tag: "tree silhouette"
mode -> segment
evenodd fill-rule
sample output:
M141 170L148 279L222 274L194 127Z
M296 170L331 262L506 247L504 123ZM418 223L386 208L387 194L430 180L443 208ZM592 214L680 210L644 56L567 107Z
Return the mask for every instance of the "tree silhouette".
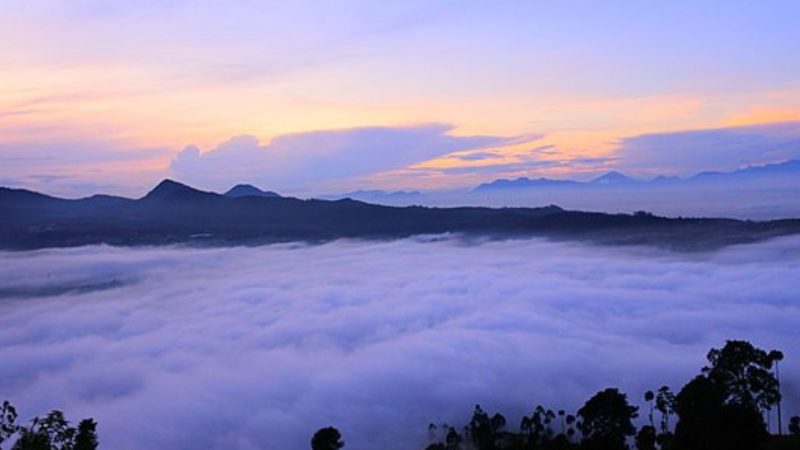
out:
M657 442L662 449L666 449L670 448L673 438L672 431L670 425L670 417L674 414L675 400L675 396L668 386L661 386L658 390L655 396L655 409L661 414L660 427L656 437Z
M460 434L459 434L454 427L450 427L446 435L445 439L446 449L451 450L459 450L461 447L462 438Z
M492 436L491 421L487 413L478 405L476 405L473 410L473 414L468 426L469 435L475 447L479 450L490 450L493 446L491 444Z
M576 423L576 419L574 415L567 415L566 418L567 429L566 434L569 441L571 441L576 432L574 426Z
M706 377L699 375L683 387L676 397L675 407L679 417L679 421L675 430L675 443L678 448L684 448L688 450L697 449L713 449L719 427L718 422L724 395L716 385Z
M326 427L318 430L313 436L311 442L311 446L312 450L337 450L344 447L344 443L341 439L342 437L339 431L333 427Z
M436 442L438 443L433 443L429 445L424 449L426 450L447 450L447 448L444 443L440 443Z
M76 433L75 429L71 427L60 410L54 410L49 413L39 422L39 426L42 431L47 434L51 442L51 446L66 450L70 449Z
M62 412L58 410L53 410L47 414L44 418L33 418L31 428L18 427L19 438L11 450L74 450L75 437L77 432L75 428L70 427Z
M674 412L675 396L667 385L659 388L656 397L656 408L661 414L661 434L670 433L670 425L669 418Z
M75 440L74 450L96 450L98 446L98 441L96 431L97 424L92 418L82 420L79 424Z
M788 427L790 434L797 436L800 436L800 416L794 416L790 418Z
M16 410L8 401L4 401L0 410L0 444L14 436L17 436L11 450L97 450L98 442L96 434L96 423L91 418L81 421L78 428L71 427L61 411L55 410L50 412L43 418L36 417L32 419L29 427L22 426L14 424L18 416Z
M23 428L19 430L19 437L12 448L12 450L50 450L52 449L50 440L47 434L39 430Z
M561 409L556 413L538 404L531 415L521 418L519 433L504 432L505 419L499 414L491 416L476 404L470 423L464 429L465 443L456 429L449 427L446 443L439 442L429 445L428 450L480 450L491 449L516 450L626 450L629 436L635 436L634 441L638 450L762 450L768 442L770 450L795 448L800 437L800 415L789 419L788 430L798 438L770 438L762 412L780 401L777 379L777 363L784 356L778 351L766 352L745 341L727 341L723 349L712 349L708 354L709 366L702 369L701 373L686 384L675 396L667 385L644 394L644 401L649 405L648 422L637 431L632 422L639 408L628 404L626 395L613 388L598 392L579 409L576 417ZM560 421L560 433L554 436L552 425L558 417ZM661 412L660 422L655 424L654 411ZM576 435L574 426L582 432L581 439L573 440ZM678 416L673 430L670 423L672 416Z
M654 416L654 406L653 402L655 397L654 392L649 390L645 392L644 397L645 401L648 402L649 408L648 414L649 424L654 430L655 428L653 414Z
M552 441L557 437L553 428L556 417L561 417L561 433L564 437L561 441L568 441L567 436L571 437L575 432L572 426L575 422L574 416L566 414L566 411L560 409L557 413L550 409L546 409L541 405L537 405L530 416L526 416L521 419L520 428L524 436L524 440L529 447L541 446L548 442Z
M762 411L770 408L780 400L780 395L777 381L771 370L774 363L783 356L778 352L767 352L757 348L747 341L729 340L722 349L713 349L709 351L707 358L711 365L702 369L704 373L723 390L724 399L725 403L740 405L752 405Z
M14 424L18 416L15 408L8 401L4 401L0 410L0 444L1 444L15 433L17 432L17 426Z
M428 426L428 434L429 440L434 441L437 437L438 433L438 429L437 425L431 422ZM443 425L444 428L447 425Z
M768 437L763 418L754 404L725 403L729 395L727 389L711 378L701 375L696 377L685 386L676 397L676 408L679 418L675 431L675 447L684 450L755 450L763 447Z
M478 450L494 450L496 446L495 442L497 434L505 427L506 423L505 417L498 413L490 417L479 405L476 405L473 411L473 415L468 427L468 432L474 446Z
M621 393L615 388L609 388L599 392L586 402L582 408L577 413L582 419L581 428L587 448L607 450L627 449L626 437L635 434L636 430L631 421L638 416L637 412L638 408L628 404L626 395Z
M646 425L641 428L637 434L635 440L637 450L656 450L656 429L651 425Z
M716 448L723 450L753 450L764 449L769 440L769 434L762 414L754 408L741 405L725 405L720 416L721 428L718 432L718 443Z
M784 356L783 353L777 350L773 350L769 352L768 357L770 360L774 361L774 374L778 391L777 404L778 435L783 435L782 416L781 400L780 387L780 381L779 362L782 361Z

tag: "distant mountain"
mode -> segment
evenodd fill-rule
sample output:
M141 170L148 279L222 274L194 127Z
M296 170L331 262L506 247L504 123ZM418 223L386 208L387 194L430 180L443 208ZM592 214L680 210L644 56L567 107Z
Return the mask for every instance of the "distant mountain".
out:
M282 197L278 194L271 191L264 191L250 184L237 184L222 195L233 198L247 197L250 196L260 197L277 198Z
M531 179L525 177L521 177L513 180L505 179L499 179L489 183L481 184L473 190L477 192L482 191L509 189L516 189L558 187L579 186L581 183L569 180L560 180L544 178Z
M638 183L638 181L631 178L617 171L611 171L594 179L590 181L591 184L600 185L628 185Z
M651 180L650 182L655 184L659 184L676 183L683 181L680 177L675 176L671 176L659 175Z
M211 209L216 205L220 204L220 201L225 198L216 193L199 190L173 180L167 179L158 184L156 187L136 202L133 209L137 209L141 212L146 212L149 214L165 209L171 209L173 215L179 215L201 207Z
M789 160L784 162L764 165L760 166L751 166L729 172L702 172L690 178L689 181L710 181L734 179L755 178L765 176L778 176L795 175L800 176L800 160Z
M202 191L196 189L170 179L165 179L143 197L142 200L152 202L175 200L185 200L207 198L216 194L210 192Z
M644 213L630 214L610 214L568 211L552 205L538 208L495 208L475 207L437 208L417 206L395 207L370 204L350 199L334 201L255 196L232 197L199 190L171 180L164 180L144 197L135 199L99 195L77 200L67 200L19 189L0 188L0 249L16 250L101 244L132 246L176 244L235 245L293 241L317 242L343 238L378 239L400 238L423 234L457 233L469 236L505 237L543 236L556 239L585 239L612 244L653 244L685 249L705 249L800 232L800 220L757 222L717 219L671 219Z
M123 205L131 204L134 200L107 195L99 195L78 199L62 199L23 189L0 188L0 216L5 220L10 220L14 218L37 217L45 210L49 216L66 217L78 215L97 210L110 210ZM4 216L3 212L15 211L16 216Z
M409 202L422 199L426 196L418 191L394 191L372 190L359 190L338 195L323 196L322 199L335 200L348 198L372 203L393 202Z
M0 207L18 207L22 208L27 207L34 208L43 205L51 204L60 201L60 199L36 192L23 189L5 188L0 188Z
M800 176L800 160L790 160L785 162L760 166L753 166L729 172L702 172L688 178L681 178L674 176L658 176L649 181L641 181L637 180L617 171L611 171L587 182L581 182L569 180L557 180L545 178L530 179L523 177L512 180L504 179L498 179L488 183L481 184L475 188L473 192L513 189L552 188L574 188L591 189L606 186L628 187L654 185L672 185L687 184L699 182L725 182L754 179L761 177Z
M509 190L514 189L549 188L577 188L593 186L628 185L639 183L639 182L617 171L611 171L596 178L588 182L582 182L571 180L540 178L532 179L525 177L521 177L513 180L505 179L500 179L487 183L482 184L473 189L473 192Z

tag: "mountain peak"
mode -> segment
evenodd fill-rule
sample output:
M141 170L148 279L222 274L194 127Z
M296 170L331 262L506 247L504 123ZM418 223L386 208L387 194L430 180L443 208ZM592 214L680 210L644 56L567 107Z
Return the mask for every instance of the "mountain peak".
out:
M636 182L637 181L627 176L620 172L616 171L610 171L590 181L595 184L609 185L622 184L627 184Z
M250 184L237 184L225 193L222 195L232 198L236 198L252 196L272 198L278 198L282 196L274 192L262 190Z
M164 179L154 188L143 197L143 199L150 200L158 200L167 198L180 197L195 194L209 194L194 188L171 179Z
M512 180L506 179L498 179L491 182L479 185L474 191L483 191L509 189L521 189L537 187L547 188L550 187L561 187L576 186L581 184L571 180L540 178L533 179L525 177L520 177Z
M146 197L157 195L169 194L175 192L183 190L192 189L192 188L186 185L171 179L164 179L149 192Z
M663 175L659 175L652 179L651 182L656 183L677 183L683 181L680 177L676 176Z

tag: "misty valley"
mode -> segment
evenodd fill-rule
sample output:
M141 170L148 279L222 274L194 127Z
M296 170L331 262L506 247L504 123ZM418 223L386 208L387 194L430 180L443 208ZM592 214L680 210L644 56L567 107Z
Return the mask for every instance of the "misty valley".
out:
M340 240L320 244L286 243L248 247L129 247L91 246L0 253L3 272L0 281L0 382L19 415L16 424L35 430L29 421L35 413L48 425L47 410L62 410L77 436L80 419L93 419L102 448L308 448L313 432L334 427L347 448L415 449L434 448L568 448L590 432L575 425L587 421L577 413L591 397L607 388L617 388L639 412L631 422L637 432L649 423L645 393L669 385L676 394L707 365L707 352L737 338L767 350L780 349L785 355L780 368L784 433L800 407L796 324L800 321L794 281L800 272L800 239L792 236L709 251L682 252L649 246L616 246L531 239L478 240L444 235L382 241ZM758 416L773 435L777 429L777 408L773 403ZM578 419L562 430L567 414ZM323 433L324 446L339 442ZM657 411L654 436L662 434ZM502 413L503 427L498 426L496 412ZM633 448L636 435L625 435ZM676 415L668 429L675 431Z

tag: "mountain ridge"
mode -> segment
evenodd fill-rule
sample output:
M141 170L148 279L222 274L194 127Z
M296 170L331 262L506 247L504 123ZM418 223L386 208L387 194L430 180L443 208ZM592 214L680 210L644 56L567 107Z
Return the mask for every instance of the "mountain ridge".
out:
M417 235L446 233L483 238L545 237L551 239L585 240L608 244L655 245L681 249L704 249L749 242L800 232L800 219L759 222L728 219L668 218L641 212L634 214L613 214L566 210L554 205L530 208L453 207L449 208L416 206L396 207L373 204L351 199L331 200L252 196L232 197L199 190L173 180L164 180L144 196L138 199L98 195L75 200L63 199L25 190L0 187L0 249L19 250L101 244L125 246L148 245L252 245L287 241L321 242L344 238L367 239L398 239Z
M265 191L257 187L250 184L237 184L221 195L233 198L238 198L252 196L258 197L277 198L282 196L277 193L272 191Z
M724 172L718 171L704 171L688 177L683 178L675 176L660 175L648 180L641 180L630 177L619 171L611 171L587 181L580 181L565 179L554 179L541 177L534 179L522 177L511 180L502 178L481 184L472 189L472 192L511 189L570 187L586 188L597 187L662 185L667 184L689 184L697 182L720 180L725 181L737 178L751 178L761 176L792 174L796 172L800 177L800 160L786 160L786 161L755 166L748 166L736 170Z

